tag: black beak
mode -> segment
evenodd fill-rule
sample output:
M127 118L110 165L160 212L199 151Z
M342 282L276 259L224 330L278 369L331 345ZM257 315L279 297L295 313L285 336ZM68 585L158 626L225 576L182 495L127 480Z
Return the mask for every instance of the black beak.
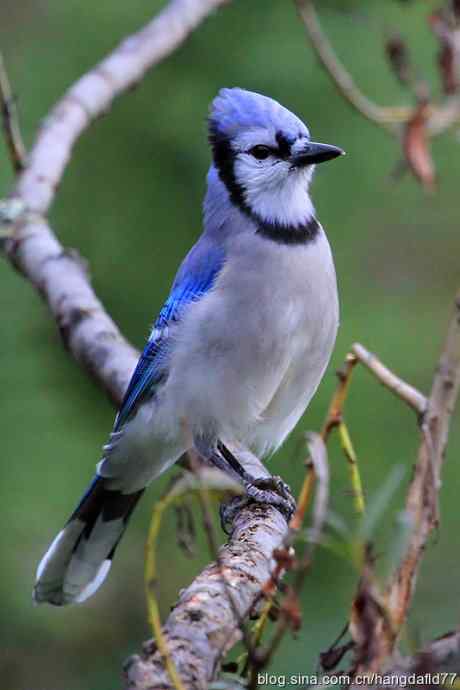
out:
M310 142L303 147L303 149L296 154L292 155L290 159L293 167L302 167L308 165L321 163L345 154L343 150L335 146L321 143Z

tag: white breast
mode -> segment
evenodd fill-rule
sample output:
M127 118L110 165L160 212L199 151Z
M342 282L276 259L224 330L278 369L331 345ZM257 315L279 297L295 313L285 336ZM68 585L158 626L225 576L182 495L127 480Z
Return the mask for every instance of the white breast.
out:
M282 265L283 277L274 295L271 310L274 323L279 323L285 332L277 331L286 353L285 367L274 395L265 409L259 424L254 427L250 443L262 452L278 448L301 417L319 385L331 356L335 341L339 320L338 298L335 271L329 244L325 235L322 231L317 240L301 249L288 247L294 251L283 256Z
M181 401L176 413L194 431L218 433L224 439L237 440L254 448L257 453L264 454L279 446L298 420L317 388L331 355L338 324L338 304L335 272L328 241L321 230L315 240L305 245L280 245L257 235L236 237L232 243L232 252L213 290L188 310L175 348L168 385L172 399Z

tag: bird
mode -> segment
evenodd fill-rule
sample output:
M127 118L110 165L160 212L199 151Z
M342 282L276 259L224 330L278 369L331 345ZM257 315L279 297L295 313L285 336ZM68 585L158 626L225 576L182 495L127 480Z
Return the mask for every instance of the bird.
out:
M272 98L240 88L222 88L212 102L208 119L209 142L212 154L203 206L203 232L180 266L169 295L159 313L127 389L94 479L62 530L50 545L38 566L33 594L34 601L58 606L83 602L96 592L108 574L114 554L133 511L148 485L189 451L197 453L204 462L227 473L243 486L250 500L272 503L289 517L293 506L282 485L249 475L229 446L247 448L266 459L282 445L305 411L322 378L332 353L339 323L339 303L335 268L329 242L316 214L309 192L315 166L345 153L340 147L312 141L309 129L300 118Z

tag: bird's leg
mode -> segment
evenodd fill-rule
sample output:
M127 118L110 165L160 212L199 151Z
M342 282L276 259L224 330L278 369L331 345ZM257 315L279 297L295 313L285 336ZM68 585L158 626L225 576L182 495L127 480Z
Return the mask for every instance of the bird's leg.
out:
M221 524L224 531L228 534L236 513L251 502L271 505L279 510L288 522L296 508L296 503L287 484L279 476L255 477L248 473L231 451L220 440L211 444L207 443L201 438L195 440L195 446L203 460L224 472L243 485L246 491L246 496L236 496L227 503L221 505L220 512Z
M214 440L210 441L204 437L195 437L194 444L196 450L204 462L220 470L228 475L233 479L244 486L254 479L244 468L238 460L224 444L218 440Z

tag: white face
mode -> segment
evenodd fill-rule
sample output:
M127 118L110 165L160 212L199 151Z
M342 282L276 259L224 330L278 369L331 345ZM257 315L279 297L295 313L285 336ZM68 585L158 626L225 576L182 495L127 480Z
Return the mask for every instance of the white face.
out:
M278 223L284 226L298 226L308 222L315 212L308 193L308 189L315 166L294 167L287 157L277 154L279 147L276 138L263 129L246 132L232 142L232 147L235 152L234 172L237 183L243 188L245 200L250 210L266 222ZM300 137L292 144L291 154L298 153L309 140L305 137Z

